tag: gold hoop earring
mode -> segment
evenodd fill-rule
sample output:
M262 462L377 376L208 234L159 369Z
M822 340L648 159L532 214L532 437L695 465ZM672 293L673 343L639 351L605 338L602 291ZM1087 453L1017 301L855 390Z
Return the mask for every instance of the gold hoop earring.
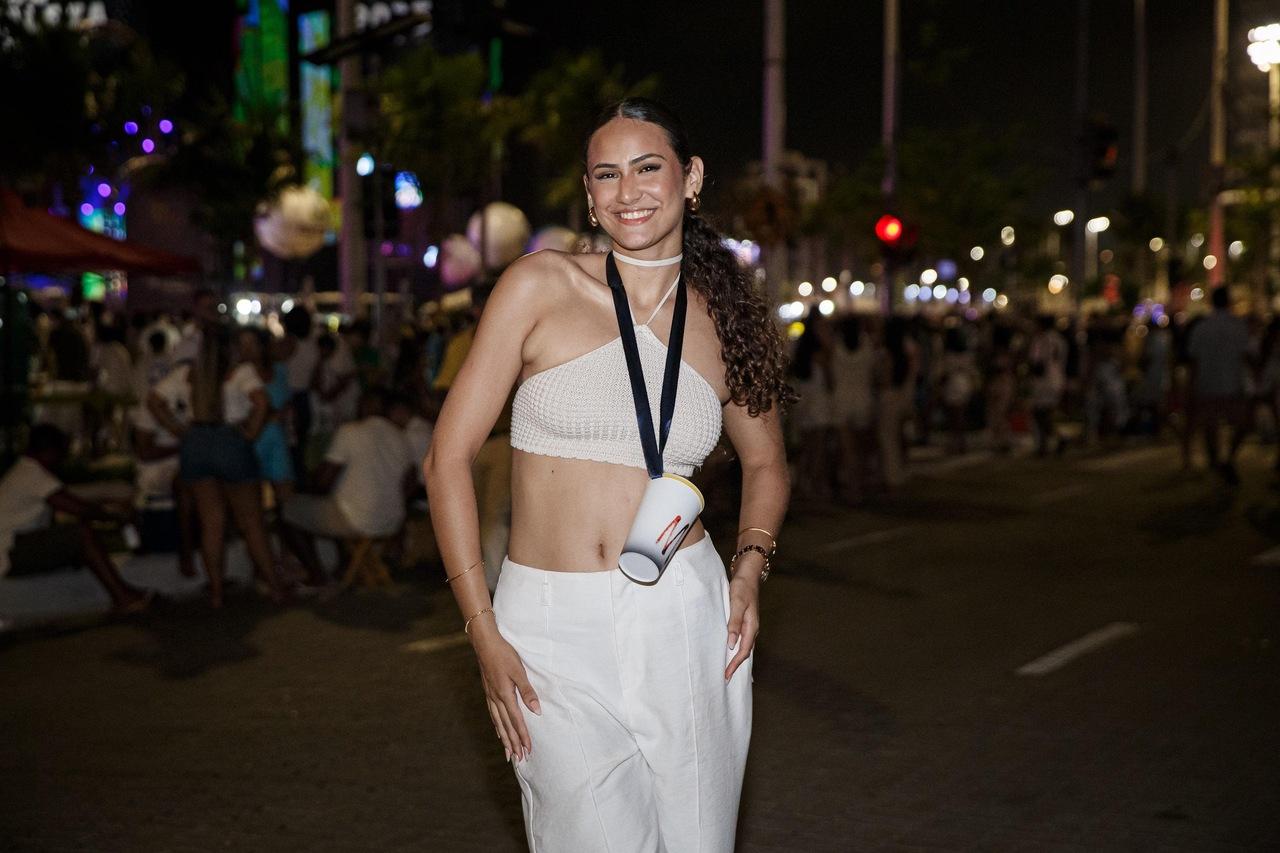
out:
M597 228L601 225L595 213L593 206L589 208L588 215L588 219L592 227Z
M700 207L700 196L696 191L691 198L686 199L686 206L689 213L696 213Z

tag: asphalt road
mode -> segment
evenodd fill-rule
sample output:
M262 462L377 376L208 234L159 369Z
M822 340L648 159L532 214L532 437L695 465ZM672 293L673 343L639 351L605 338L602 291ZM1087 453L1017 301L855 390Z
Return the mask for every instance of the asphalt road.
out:
M756 720L740 833L742 851L987 850L1276 850L1280 842L1280 548L1280 495L1261 448L1246 449L1242 488L1231 492L1207 474L1179 472L1174 449L1139 447L1045 461L973 455L924 463L903 498L862 508L796 507L781 537L779 567L764 590L763 629L755 670ZM8 851L516 851L524 849L516 786L483 710L473 657L457 636L458 618L446 590L425 573L402 573L399 587L279 611L246 594L215 615L197 604L173 606L137 622L45 630L0 640L0 849ZM711 531L731 536L732 519Z

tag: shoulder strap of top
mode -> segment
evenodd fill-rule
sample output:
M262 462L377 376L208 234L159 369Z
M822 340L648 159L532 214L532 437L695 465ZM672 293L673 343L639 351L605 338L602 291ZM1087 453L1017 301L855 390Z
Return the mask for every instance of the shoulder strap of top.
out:
M658 304L650 315L641 325L648 326L657 315L667 300L675 290L680 280L680 275L678 274L675 280L663 296Z

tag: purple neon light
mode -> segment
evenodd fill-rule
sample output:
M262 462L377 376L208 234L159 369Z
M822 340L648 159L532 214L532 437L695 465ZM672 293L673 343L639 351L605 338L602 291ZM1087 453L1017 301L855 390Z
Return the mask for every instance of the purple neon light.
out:
M126 211L126 205L122 202L116 202L113 207L115 214L119 216L123 216Z
M144 138L141 143L141 147L144 153L151 154L155 149L155 142L149 138Z
M167 134L173 131L174 126L172 121L165 119L161 119L158 124L158 127L161 133Z
M112 189L109 183L104 182L97 185L97 191L100 197L105 198L110 197Z

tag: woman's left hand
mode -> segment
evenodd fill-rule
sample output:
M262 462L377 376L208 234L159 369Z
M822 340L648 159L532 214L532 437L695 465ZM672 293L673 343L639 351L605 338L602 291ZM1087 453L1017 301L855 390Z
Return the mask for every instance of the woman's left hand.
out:
M739 566L729 584L730 606L730 615L728 623L728 647L738 650L726 668L725 679L729 681L738 668L751 654L754 648L760 625L758 604L759 598L759 572L749 564Z

